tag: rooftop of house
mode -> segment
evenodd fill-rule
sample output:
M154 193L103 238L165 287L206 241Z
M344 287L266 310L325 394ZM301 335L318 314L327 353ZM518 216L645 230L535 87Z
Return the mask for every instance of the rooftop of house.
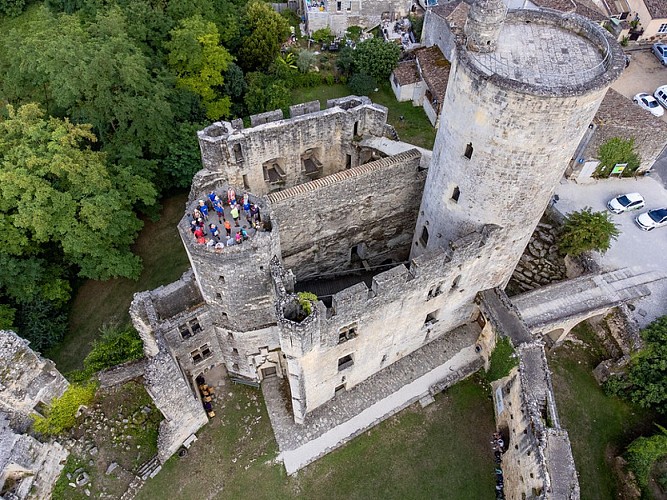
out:
M598 126L613 125L617 128L625 128L630 132L633 130L654 130L655 134L667 137L667 123L662 120L655 118L650 112L643 109L636 105L629 99L614 90L610 88L602 101L594 120Z
M417 61L411 60L413 61L405 61L400 63L393 71L396 82L399 86L410 85L419 82L421 79L416 62Z
M539 7L557 10L563 12L575 12L576 6L573 0L532 0L532 2Z
M442 18L447 20L452 30L453 31L462 30L466 21L469 9L469 5L461 0L455 0L457 1L450 2L432 7L432 12Z
M418 64L421 69L421 73L431 92L435 98L437 98L439 103L443 103L451 68L450 62L446 59L437 45L426 48L420 48L415 51Z
M667 18L667 2L664 0L643 0L646 7L653 20L654 19L658 19Z

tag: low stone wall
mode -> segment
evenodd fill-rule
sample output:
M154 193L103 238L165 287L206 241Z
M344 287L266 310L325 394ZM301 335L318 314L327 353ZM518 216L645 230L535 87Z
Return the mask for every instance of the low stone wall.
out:
M100 388L106 388L124 384L124 383L144 375L144 374L148 361L145 357L140 359L128 362L98 373L97 377L100 383Z

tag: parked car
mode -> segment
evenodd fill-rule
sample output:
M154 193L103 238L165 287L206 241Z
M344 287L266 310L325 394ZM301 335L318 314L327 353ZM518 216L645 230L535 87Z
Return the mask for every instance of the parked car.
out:
M635 219L635 221L640 228L646 231L650 231L657 228L667 225L667 208L660 208L658 209L654 209L639 215Z
M657 88L654 94L654 96L659 103L664 107L667 108L667 85L663 85L663 86Z
M667 66L667 44L656 43L652 45L652 51L661 63L662 65Z
M664 110L655 98L649 94L645 93L640 93L634 96L633 101L634 102L644 109L652 113L654 116L659 117L663 116Z
M607 207L610 211L616 214L620 214L624 212L641 209L645 206L645 199L638 193L630 193L626 194L620 195L608 201Z

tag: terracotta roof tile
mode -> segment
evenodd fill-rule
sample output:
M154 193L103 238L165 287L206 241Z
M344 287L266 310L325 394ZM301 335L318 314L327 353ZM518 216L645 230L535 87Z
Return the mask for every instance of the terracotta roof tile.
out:
M667 0L644 0L645 5L650 14L652 19L656 19L667 18Z
M393 72L397 82L399 86L408 85L416 83L421 80L417 66L416 61L407 61L401 63L395 68Z
M423 77L427 84L432 94L437 98L439 103L443 102L448 82L451 65L443 55L438 46L427 47L415 50L417 60Z

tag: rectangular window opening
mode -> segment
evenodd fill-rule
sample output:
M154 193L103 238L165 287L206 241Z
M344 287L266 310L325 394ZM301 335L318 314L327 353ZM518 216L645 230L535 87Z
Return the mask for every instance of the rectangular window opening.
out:
M471 159L473 152L473 147L472 143L468 143L464 154L465 158L470 159Z
M342 371L350 367L354 364L353 359L351 354L350 354L343 357L338 360L338 371Z
M249 190L250 188L249 182L248 180L248 176L244 174L242 177L243 181L244 189Z
M428 293L427 300L429 300L438 296L442 294L442 283L438 284L438 285L431 288Z
M335 394L337 394L341 392L345 391L345 384L341 384L335 388Z
M357 323L344 327L339 330L339 338L338 343L340 344L352 339L357 336Z
M220 275L218 279L219 279L219 282L224 284L225 283L225 279L224 276Z
M233 145L233 151L235 159L235 161L238 163L243 161L243 154L241 145L238 143Z
M337 1L337 11L341 11L342 9L342 1Z
M453 191L451 198L453 201L457 203L459 200L460 194L460 190L458 186L456 186Z

